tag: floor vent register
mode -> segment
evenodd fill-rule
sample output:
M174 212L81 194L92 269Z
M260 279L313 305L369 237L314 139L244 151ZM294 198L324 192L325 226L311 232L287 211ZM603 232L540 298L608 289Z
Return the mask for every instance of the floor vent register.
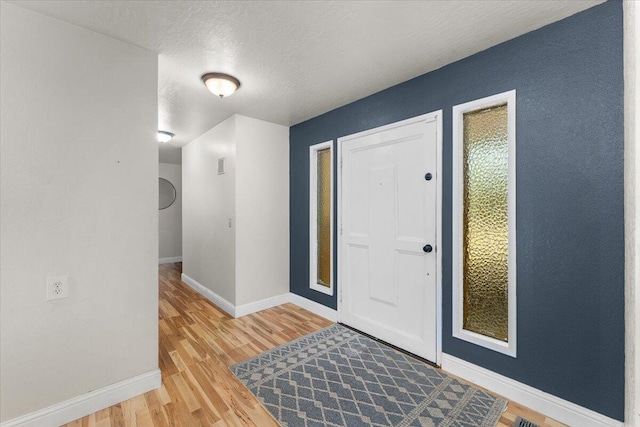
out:
M523 417L517 417L513 425L513 427L540 427L539 425L527 420L522 418Z

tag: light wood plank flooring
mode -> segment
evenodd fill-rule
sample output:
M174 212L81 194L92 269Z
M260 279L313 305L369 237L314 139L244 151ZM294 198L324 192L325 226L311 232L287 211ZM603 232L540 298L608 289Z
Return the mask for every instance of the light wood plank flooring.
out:
M181 263L160 265L159 316L159 365L162 372L162 387L88 416L66 425L70 427L145 426L245 426L268 427L278 425L247 389L231 373L228 366L327 326L330 322L292 304L287 304L237 319L232 318L180 281ZM498 423L498 427L511 427L516 417L520 415L544 427L558 427L562 425L517 404L510 402L507 410Z

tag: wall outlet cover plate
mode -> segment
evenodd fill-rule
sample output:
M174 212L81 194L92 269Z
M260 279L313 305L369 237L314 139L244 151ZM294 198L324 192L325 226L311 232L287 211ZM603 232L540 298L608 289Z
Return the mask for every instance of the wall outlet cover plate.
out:
M47 277L47 301L65 298L69 297L68 296L68 275L62 275L60 276L51 276Z

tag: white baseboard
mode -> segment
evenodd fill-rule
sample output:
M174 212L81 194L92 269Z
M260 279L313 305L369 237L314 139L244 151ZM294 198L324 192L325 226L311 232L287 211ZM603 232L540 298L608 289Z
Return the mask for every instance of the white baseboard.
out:
M154 370L102 388L41 410L1 423L0 427L44 427L59 426L76 420L88 415L160 387L161 383L161 375L160 370Z
M299 306L317 315L327 319L333 322L338 322L338 315L337 310L332 309L316 302L293 293L289 293L289 302Z
M264 310L284 304L289 302L289 292L284 294L278 295L254 302L240 305L235 307L235 317L237 318Z
M187 275L182 272L181 280L210 301L234 318L240 317L267 309L287 303L292 303L312 312L333 322L337 322L337 311L293 293L287 293L271 297L258 301L237 306L217 294Z
M190 277L182 272L181 276L181 280L210 301L227 313L232 317L236 318L235 312L236 306L225 299Z
M159 258L158 262L159 266L161 264L174 263L178 262L182 262L182 256L177 256L179 257L171 257Z
M442 354L442 366L443 370L487 389L508 399L521 404L542 414L570 426L591 427L622 427L623 423L598 413L509 378L463 360L447 354Z

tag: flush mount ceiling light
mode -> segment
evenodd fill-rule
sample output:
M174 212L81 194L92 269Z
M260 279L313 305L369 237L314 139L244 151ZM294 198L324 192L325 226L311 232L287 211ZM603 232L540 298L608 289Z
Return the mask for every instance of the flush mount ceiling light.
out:
M171 140L174 135L173 133L166 131L160 131L159 129L157 136L158 141L161 143L165 143Z
M203 82L210 91L221 98L231 96L240 86L240 81L234 77L230 75L222 73L213 72L204 74L201 78Z

